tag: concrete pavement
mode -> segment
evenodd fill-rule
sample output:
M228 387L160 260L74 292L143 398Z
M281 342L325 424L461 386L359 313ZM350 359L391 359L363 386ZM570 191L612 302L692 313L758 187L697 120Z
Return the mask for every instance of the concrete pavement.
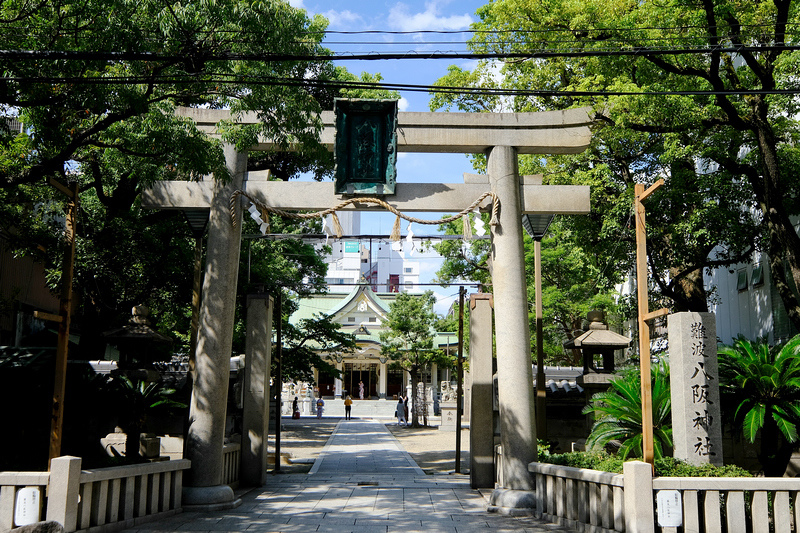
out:
M511 517L486 512L486 501L480 492L470 489L468 475L425 475L381 422L359 420L341 421L308 474L269 475L266 485L241 495L243 504L234 510L211 512L185 512L166 519L146 524L125 531L150 533L180 531L205 532L318 532L401 533L420 532L525 531L536 533L569 530L528 517Z

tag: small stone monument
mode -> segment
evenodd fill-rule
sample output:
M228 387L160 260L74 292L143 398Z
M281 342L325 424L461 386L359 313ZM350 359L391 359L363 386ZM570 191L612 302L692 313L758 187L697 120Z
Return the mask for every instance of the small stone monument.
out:
M674 456L695 465L710 463L716 465L723 465L722 436L722 422L720 413L719 381L716 344L716 333L715 314L683 312L670 315L668 319L668 329L671 382L671 392Z
M439 429L445 431L456 431L457 407L457 401L456 390L453 389L449 381L442 381L440 385L441 398L440 403L441 421Z

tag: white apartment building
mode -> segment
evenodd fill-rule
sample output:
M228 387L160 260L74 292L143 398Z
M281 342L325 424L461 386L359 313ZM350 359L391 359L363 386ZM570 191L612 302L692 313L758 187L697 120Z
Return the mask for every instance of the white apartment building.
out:
M416 293L423 292L419 286L420 280L420 262L410 260L410 254L404 253L402 249L398 250L398 245L389 242L388 238L376 237L362 237L360 212L337 213L343 232L344 237L327 243L333 249L328 259L328 272L326 278L330 293L349 293L355 284L368 283L374 292L381 293L401 292ZM401 241L399 247L407 247L408 243ZM329 219L326 226L333 227Z

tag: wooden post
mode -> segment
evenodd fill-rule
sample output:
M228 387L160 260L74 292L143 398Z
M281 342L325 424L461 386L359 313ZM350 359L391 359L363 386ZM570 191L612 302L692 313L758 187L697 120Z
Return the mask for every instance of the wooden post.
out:
M641 390L642 404L643 458L652 468L654 464L654 455L651 374L649 321L666 313L664 309L651 313L649 312L647 251L646 246L646 230L645 211L642 201L663 184L664 180L660 179L645 191L643 184L635 183L635 195L634 202L636 221L636 242L637 292Z
M189 362L190 373L194 371L199 323L199 316L201 299L202 281L202 270L203 240L202 236L195 237L194 264L194 271L192 295L192 309L190 339Z
M547 441L546 402L545 376L544 367L543 340L543 311L542 294L541 271L541 238L534 239L535 289L536 345L537 366L536 383L536 407L535 414L536 418L537 436L539 440Z
M61 445L63 430L63 419L66 378L71 310L73 273L74 271L76 219L78 200L78 183L73 183L69 188L51 178L50 184L57 188L69 198L68 202L64 240L65 247L59 315L57 321L59 325L59 330L55 366L55 376L52 406L52 412L48 466L53 459L61 455Z
M282 411L281 407L282 397L282 293L279 288L275 297L275 308L273 314L273 323L275 324L276 340L276 349L275 356L277 357L276 366L276 375L275 379L277 392L276 397L275 438L275 458L273 473L280 473L281 433L281 429ZM271 389L269 390L267 402L271 401Z
M463 343L464 304L466 289L462 285L459 289L459 319L458 342L457 369L457 388L456 411L456 441L455 472L461 474L461 426L463 391Z

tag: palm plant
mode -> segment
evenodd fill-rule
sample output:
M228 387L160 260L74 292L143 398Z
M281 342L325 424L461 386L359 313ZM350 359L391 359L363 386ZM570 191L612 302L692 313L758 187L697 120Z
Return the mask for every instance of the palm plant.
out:
M171 397L177 390L165 386L162 381L149 381L134 379L124 375L113 377L110 384L112 390L116 393L118 402L119 424L126 434L125 456L130 460L136 460L139 456L139 444L140 436L146 427L147 415L160 410L187 408L186 404L172 399Z
M798 425L800 421L800 334L785 344L771 349L765 341L753 343L743 338L737 339L732 346L724 346L718 349L721 393L724 405L735 405L733 420L736 427L741 430L748 441L754 443L760 430L761 443L758 458L766 476L783 476L798 438Z
M630 455L636 457L642 457L642 401L639 371L631 371L611 380L609 390L593 395L589 404L583 409L583 414L592 413L596 419L586 443L587 449L604 449L615 445L619 447L617 453L624 459ZM654 452L656 458L664 457L665 451L672 451L671 402L669 380L669 367L665 365L656 365L652 372L652 388Z

